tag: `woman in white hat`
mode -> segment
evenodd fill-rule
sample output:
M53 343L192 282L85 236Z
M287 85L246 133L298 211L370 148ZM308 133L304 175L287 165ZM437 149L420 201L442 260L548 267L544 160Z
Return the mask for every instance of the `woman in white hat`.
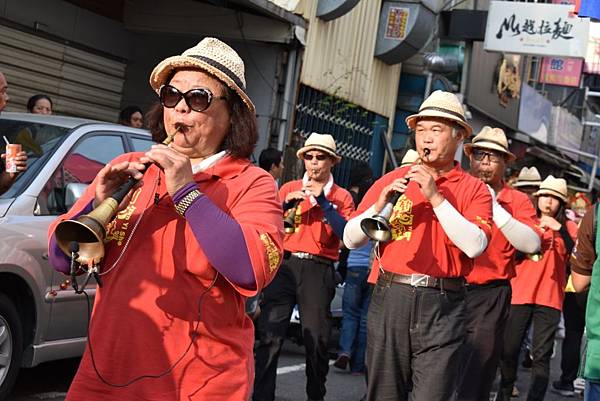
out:
M281 208L273 178L248 160L258 136L254 106L246 93L243 62L234 50L216 38L205 38L196 46L159 63L149 77L163 107L163 136L171 140L170 145L154 145L148 152L123 155L104 167L84 195L62 219L74 218L110 196L130 176L141 180L121 205L125 208L107 227L104 258L99 264L103 286L97 289L87 348L66 400L248 400L253 378L253 325L244 308L244 300L263 288L274 276L282 257L282 229ZM50 230L51 263L60 271L68 272L68 260L53 247L55 223Z
M555 333L559 323L563 302L566 279L566 264L576 238L577 228L576 224L566 218L565 207L568 199L567 184L565 180L550 175L540 184L540 188L534 195L537 199L538 226L543 230L542 245L539 253L527 255L516 267L516 276L511 280L512 292L511 308L505 332L504 347L501 360L501 387L498 400L509 401L515 383L520 347L529 325L533 324L532 356L533 362L530 386L527 399L531 401L543 401L549 381L550 359L552 353Z

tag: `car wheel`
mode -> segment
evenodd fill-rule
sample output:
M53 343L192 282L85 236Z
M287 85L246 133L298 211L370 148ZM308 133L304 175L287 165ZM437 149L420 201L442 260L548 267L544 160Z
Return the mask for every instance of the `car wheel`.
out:
M0 400L5 400L9 396L18 374L21 365L23 350L22 342L23 338L21 322L17 311L12 301L3 294L0 293Z

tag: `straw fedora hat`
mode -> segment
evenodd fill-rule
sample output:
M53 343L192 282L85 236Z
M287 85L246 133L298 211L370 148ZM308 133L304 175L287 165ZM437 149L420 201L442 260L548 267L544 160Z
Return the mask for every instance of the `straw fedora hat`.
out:
M245 69L243 61L237 53L228 45L216 38L206 37L195 46L184 51L181 55L169 57L162 61L155 67L150 76L150 85L157 94L161 86L167 83L174 70L181 68L186 68L199 69L206 72L215 77L225 84L236 93L237 93L251 112L255 114L255 107L246 92Z
M419 159L419 155L417 151L412 149L409 149L405 154L401 162L400 167L402 167L413 164L414 163Z
M530 187L532 186L539 187L541 183L541 176L539 172L536 167L523 167L519 173L516 181L513 185L513 187Z
M556 197L560 199L566 203L568 199L567 183L565 179L561 178L556 178L550 175L541 182L539 190L533 194L534 196L547 195L551 195Z
M414 130L418 120L429 117L433 117L442 118L453 121L462 127L467 131L467 136L470 136L472 132L472 127L467 123L463 107L457 96L452 93L439 90L436 90L422 103L417 114L410 115L405 120L408 127L412 130Z
M472 142L464 145L464 151L470 158L473 148L480 148L498 151L505 154L508 157L508 161L514 161L517 157L509 151L507 138L503 130L499 128L493 128L485 125L480 132L472 139Z
M305 142L304 146L298 150L296 154L298 158L302 158L303 154L311 150L319 150L324 152L328 154L333 157L336 161L336 163L341 160L341 156L337 154L336 148L336 144L334 139L331 135L327 134L321 134L314 132L310 134L310 135Z

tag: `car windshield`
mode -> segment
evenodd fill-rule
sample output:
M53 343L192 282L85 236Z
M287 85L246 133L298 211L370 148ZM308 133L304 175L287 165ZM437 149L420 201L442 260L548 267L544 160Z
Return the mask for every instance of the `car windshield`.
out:
M9 190L0 196L0 198L11 198L17 196L38 173L49 157L61 143L69 131L68 128L45 124L4 119L0 119L0 135L3 135L11 143L21 144L23 150L27 152L28 160L28 168L24 173L19 175L14 183ZM4 139L0 138L0 153L6 153L6 145ZM4 164L0 170L4 172Z

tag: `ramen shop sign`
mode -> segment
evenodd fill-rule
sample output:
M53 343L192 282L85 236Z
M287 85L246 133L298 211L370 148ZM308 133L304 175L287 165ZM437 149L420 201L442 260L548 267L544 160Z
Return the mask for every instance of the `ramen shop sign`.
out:
M570 57L584 57L586 53L589 27L589 20L570 15L573 9L573 5L492 1L489 8L484 46L486 50L499 52Z

